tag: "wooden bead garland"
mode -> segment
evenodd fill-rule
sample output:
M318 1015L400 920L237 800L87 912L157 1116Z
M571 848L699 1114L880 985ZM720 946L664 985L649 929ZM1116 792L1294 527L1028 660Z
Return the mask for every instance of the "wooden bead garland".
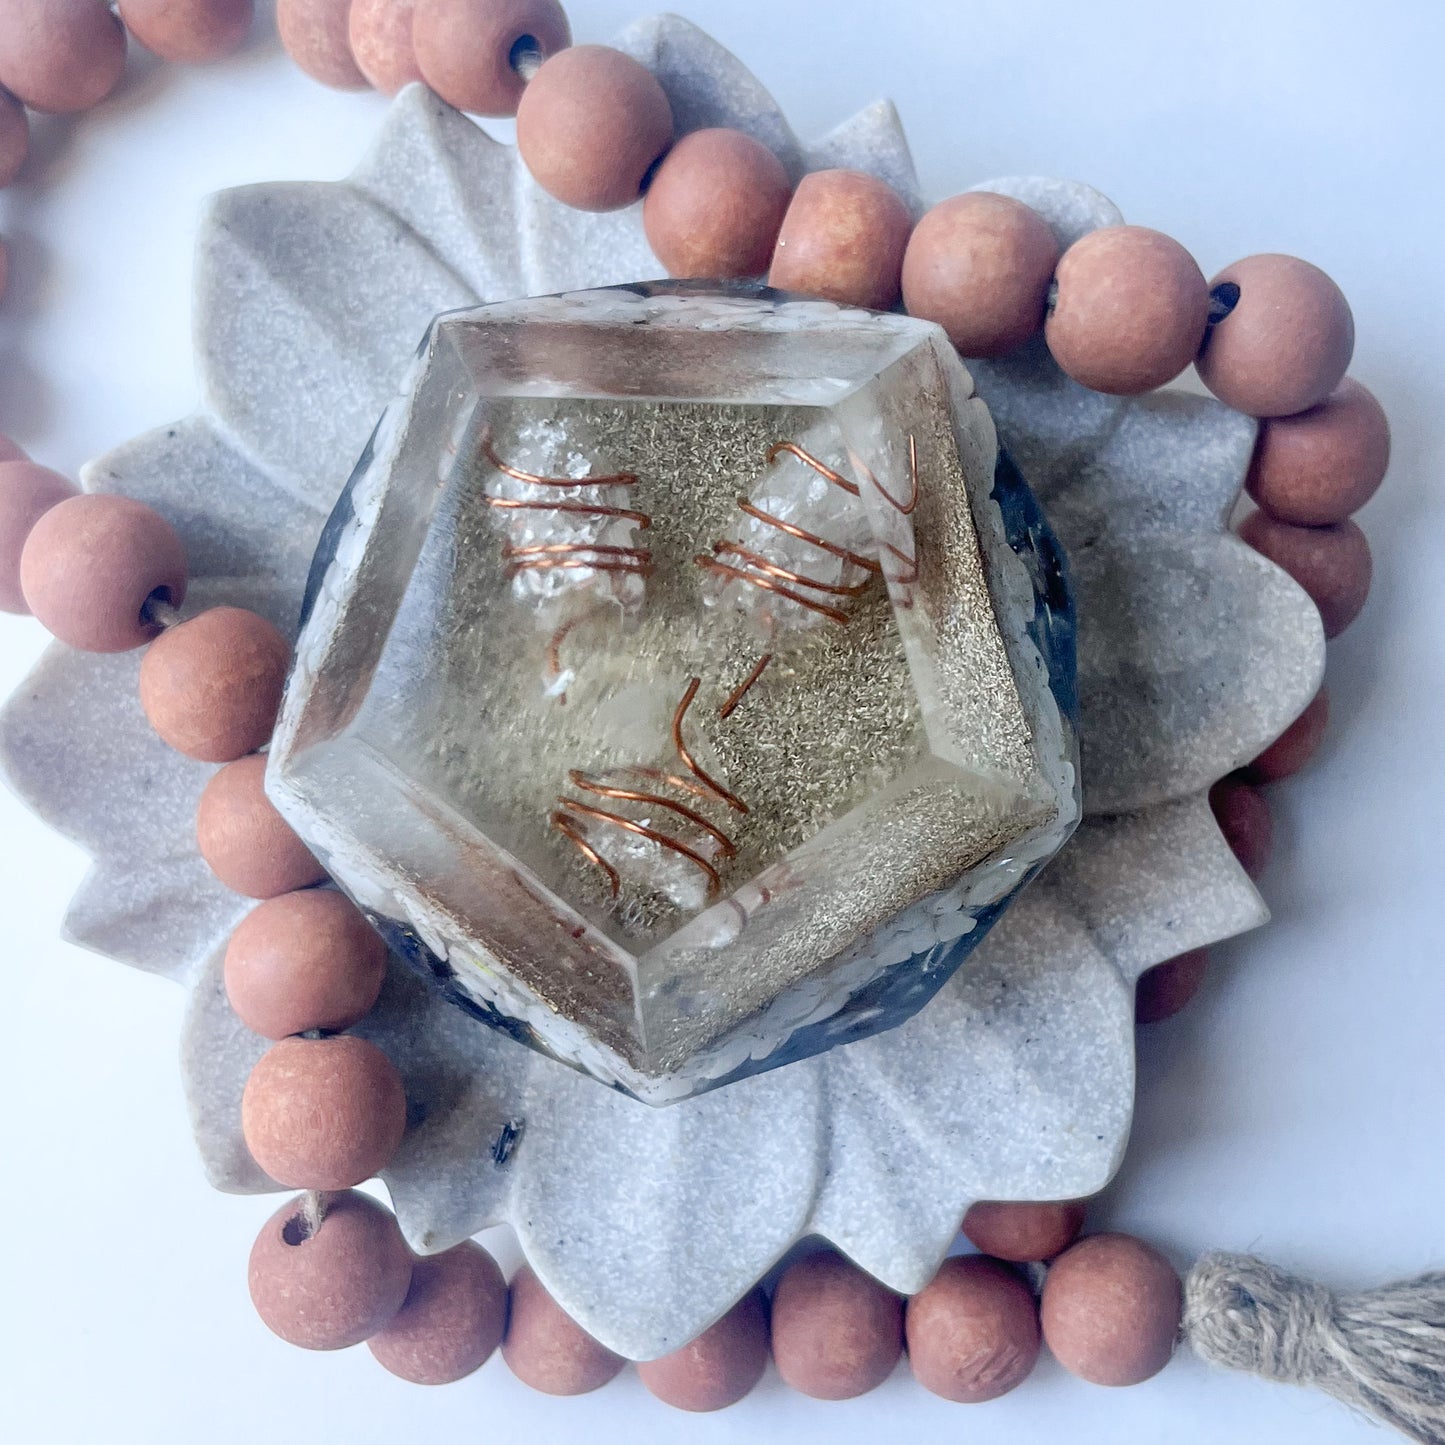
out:
M674 116L663 87L636 61L602 46L575 47L557 0L276 0L281 40L302 69L334 87L395 89L421 76L462 109L518 117L519 146L537 181L562 202L601 211L645 198L648 236L670 271L722 277L770 273L774 285L886 310L902 299L913 314L940 322L964 355L1002 355L1041 331L1065 372L1097 390L1130 395L1167 382L1193 359L1216 396L1265 420L1248 484L1261 509L1240 533L1311 592L1333 637L1357 616L1371 581L1368 545L1350 517L1376 490L1389 462L1389 427L1376 400L1346 373L1354 323L1335 283L1297 257L1250 256L1207 286L1177 242L1135 226L1092 232L1063 255L1036 214L1010 198L973 192L933 208L915 228L904 202L880 179L851 171L816 172L793 191L778 160L739 132L695 132L673 145ZM290 648L228 608L173 626L186 589L185 554L172 528L124 497L82 496L0 436L0 607L31 611L64 642L101 653L152 644L141 671L146 707L164 738L193 756L226 763L201 800L201 849L223 881L266 902L236 931L226 985L247 1024L281 1040L256 1068L243 1108L247 1141L276 1179L316 1190L343 1190L384 1166L406 1130L406 1094L386 1057L359 1037L287 1037L355 1025L376 1002L386 949L341 895L307 890L326 876L263 796L266 745ZM548 1393L579 1394L609 1381L624 1363L569 1320L526 1267L507 1290L493 1260L472 1243L414 1262L391 1214L362 1195L340 1191L291 1202L269 1221L251 1254L251 1296L270 1329L304 1348L339 1349L366 1339L385 1368L417 1383L439 1384L470 1374L498 1344L516 1374ZM954 1258L906 1309L912 1366L921 1383L952 1400L990 1399L1028 1375L1043 1336L1065 1367L1099 1384L1133 1384L1163 1367L1179 1327L1183 1290L1171 1265L1142 1241L1106 1234L1077 1242L1081 1204L977 1204L962 1225L978 1247L1019 1262L1053 1258L1039 1308L1018 1272L984 1255ZM796 1263L779 1280L771 1332L781 1374L804 1393L837 1400L874 1388L898 1361L903 1302L839 1256L826 1253ZM0 186L16 176L29 148L25 108L69 112L98 104L118 84L125 61L124 27L94 0L10 0L0 56ZM684 1410L718 1409L744 1396L766 1368L767 1303L754 1292L690 1345L638 1371L653 1393ZM1317 749L1329 714L1325 693L1243 774L1217 784L1210 799L1228 842L1251 875L1263 868L1270 845L1269 807L1255 785L1291 776ZM253 0L119 0L120 22L160 57L198 64L230 53L250 29ZM1140 980L1141 1022L1193 990L1206 962L1201 951L1160 965ZM256 644L257 669L230 666L241 640ZM228 659L192 698L206 656Z

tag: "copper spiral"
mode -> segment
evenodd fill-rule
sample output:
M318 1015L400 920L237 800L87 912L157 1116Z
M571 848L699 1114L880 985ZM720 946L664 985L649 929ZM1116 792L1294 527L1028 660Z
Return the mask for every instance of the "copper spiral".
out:
M631 776L648 785L634 788L598 778L582 769L569 769L568 780L573 789L605 800L634 803L670 814L688 824L713 841L722 859L736 857L738 847L731 836L692 806L660 790L666 786L700 801L720 802L745 815L748 806L703 769L687 745L682 729L701 684L701 678L691 678L673 716L672 733L676 753L688 776L643 766L628 766L616 770L619 776ZM560 795L549 821L591 863L603 870L612 898L620 896L620 876L583 833L580 820L589 820L632 833L654 843L691 863L706 876L709 902L720 893L723 879L712 861L683 838L656 825L642 823L622 813L566 794ZM763 671L760 665L734 695L738 700Z
M916 439L911 433L909 439L910 474L911 488L907 502L901 502L888 491L875 475L870 474L870 480L875 488L892 507L905 517L911 516L917 508L920 497L919 474ZM920 575L916 544L912 557L890 543L884 543L882 547L905 566L906 574L889 579L894 585L911 586L918 582ZM903 604L911 607L911 599Z
M738 508L747 516L871 574L856 584L831 583L779 565L760 553L730 539L713 543L712 553L696 556L695 563L713 574L767 591L797 604L839 625L847 625L850 615L822 598L854 599L864 594L882 569L880 563L763 510L746 497L738 497ZM859 487L793 441L775 442L766 452L769 463L785 452L792 455L852 497L861 496Z
M512 574L525 570L558 570L575 569L648 575L652 568L652 552L643 548L578 542L520 546L506 544L502 554ZM485 494L484 499L489 506L502 510L547 511L599 519L624 518L643 530L651 526L651 516L640 511L591 502L516 499ZM580 478L555 478L532 473L509 464L497 454L489 431L482 438L481 449L488 462L500 473L534 487L577 490L590 487L628 487L637 484L637 475L626 472Z

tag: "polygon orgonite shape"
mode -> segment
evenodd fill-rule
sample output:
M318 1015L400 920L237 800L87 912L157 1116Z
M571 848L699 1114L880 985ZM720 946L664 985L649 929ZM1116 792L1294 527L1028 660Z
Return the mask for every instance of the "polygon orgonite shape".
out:
M649 285L503 303L439 318L347 487L317 555L299 654L268 776L276 803L398 949L460 1003L521 1039L649 1102L666 1102L897 1024L926 1002L1077 822L1072 616L1061 556L1026 486L998 451L991 418L941 330L928 323L748 288Z

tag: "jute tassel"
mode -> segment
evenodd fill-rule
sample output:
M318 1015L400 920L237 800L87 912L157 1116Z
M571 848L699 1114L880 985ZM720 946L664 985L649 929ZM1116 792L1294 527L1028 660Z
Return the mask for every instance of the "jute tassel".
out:
M1433 1273L1358 1294L1336 1296L1320 1285L1290 1275L1261 1260L1245 1255L1214 1253L1201 1258L1187 1277L1183 1332L1190 1346L1208 1362L1283 1382L1315 1386L1426 1445L1445 1445L1445 1273Z

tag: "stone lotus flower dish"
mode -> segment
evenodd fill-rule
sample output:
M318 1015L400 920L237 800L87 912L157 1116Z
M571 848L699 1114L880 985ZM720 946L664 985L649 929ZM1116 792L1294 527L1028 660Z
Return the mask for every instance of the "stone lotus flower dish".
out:
M417 87L397 100L369 160L345 183L254 187L218 196L202 224L197 288L203 411L92 463L86 484L141 497L185 536L195 581L188 607L243 604L295 633L322 530L380 417L385 418L321 548L299 660L270 771L274 794L349 887L440 980L425 981L399 960L363 1032L384 1047L407 1081L412 1127L384 1179L412 1246L436 1252L493 1223L511 1223L534 1270L563 1306L613 1350L640 1360L670 1351L716 1319L804 1235L821 1235L894 1289L916 1292L934 1272L971 1201L1086 1196L1107 1183L1127 1141L1133 1081L1132 984L1148 966L1262 924L1267 913L1212 821L1206 789L1276 739L1319 688L1324 639L1316 609L1288 577L1225 530L1253 445L1254 423L1211 399L1170 391L1128 401L1083 391L1036 346L996 363L946 363L954 475L954 519L976 528L986 588L973 599L1029 725L1000 855L955 852L952 878L931 877L861 907L811 983L770 962L761 991L656 1054L644 1034L561 1027L498 971L487 981L470 937L445 936L395 857L366 856L357 816L307 782L309 766L345 749L340 715L317 721L366 560L397 554L373 509L405 501L406 409L428 386L412 360L420 337L440 338L434 317L488 303L631 284L659 274L635 211L599 216L565 210L536 189L513 153ZM136 655L94 656L53 649L4 712L0 749L16 790L97 860L67 919L75 941L175 979L190 991L183 1061L199 1147L217 1188L268 1191L239 1134L240 1089L265 1045L231 1014L220 980L220 950L249 905L214 882L193 847L194 806L211 770L168 751L149 731L135 699ZM794 174L828 164L869 169L917 202L908 152L891 106L874 107L806 148L740 63L682 20L643 21L619 42L661 79L682 129L729 124L768 142ZM544 883L537 910L564 901L590 939L621 962L696 934L711 948L726 921L696 865L619 878L618 900L587 853L540 830L512 847ZM545 656L559 623L538 624L497 562L501 547L531 545L482 512L494 610L513 620L535 707L548 687L586 694L592 670L674 624L661 571L617 578L621 592L647 587L635 630ZM929 607L900 605L929 576L921 553L917 584L884 562L886 598L872 603L908 662L888 676L952 778L982 771L935 741L927 686ZM734 718L796 678L798 649L838 647L819 626L779 637L737 586L705 595L697 568L698 629L777 656ZM907 440L933 447L939 424L913 411L876 430L839 414L830 467L907 495ZM1067 243L1120 214L1086 186L1018 178L985 184L1030 203ZM448 434L465 472L436 471L422 522L517 481L484 461L478 415ZM722 766L720 702L742 679L737 665L680 651L665 689L707 670L694 760ZM516 404L491 416L493 450L505 466L536 476L567 461ZM944 365L929 332L902 318L840 317L802 303L802 325L858 325ZM777 811L726 887L743 892L795 848ZM546 305L643 309L650 319L704 303L646 287ZM1066 551L1077 615L1077 688L1067 686L1072 627L1062 590L1049 591L1050 528ZM395 758L431 734L387 731L362 687L358 714ZM723 329L793 303L757 295L720 301ZM481 1023L446 992L496 1013L576 1068ZM875 496L857 535L909 549ZM757 431L731 494L769 481ZM1000 903L1061 843L1057 856L983 936ZM878 980L913 980L870 1010L858 992ZM439 717L465 693L436 682L424 705ZM1006 463L990 491L996 433L1048 520ZM880 411L926 405L864 384ZM420 586L419 625L452 593ZM440 774L414 793L455 808ZM658 1108L586 1076L587 1069L662 1103ZM645 473L619 439L611 467ZM691 1015L675 1000L657 1017L678 1028ZM121 771L138 781L121 796L106 784Z

